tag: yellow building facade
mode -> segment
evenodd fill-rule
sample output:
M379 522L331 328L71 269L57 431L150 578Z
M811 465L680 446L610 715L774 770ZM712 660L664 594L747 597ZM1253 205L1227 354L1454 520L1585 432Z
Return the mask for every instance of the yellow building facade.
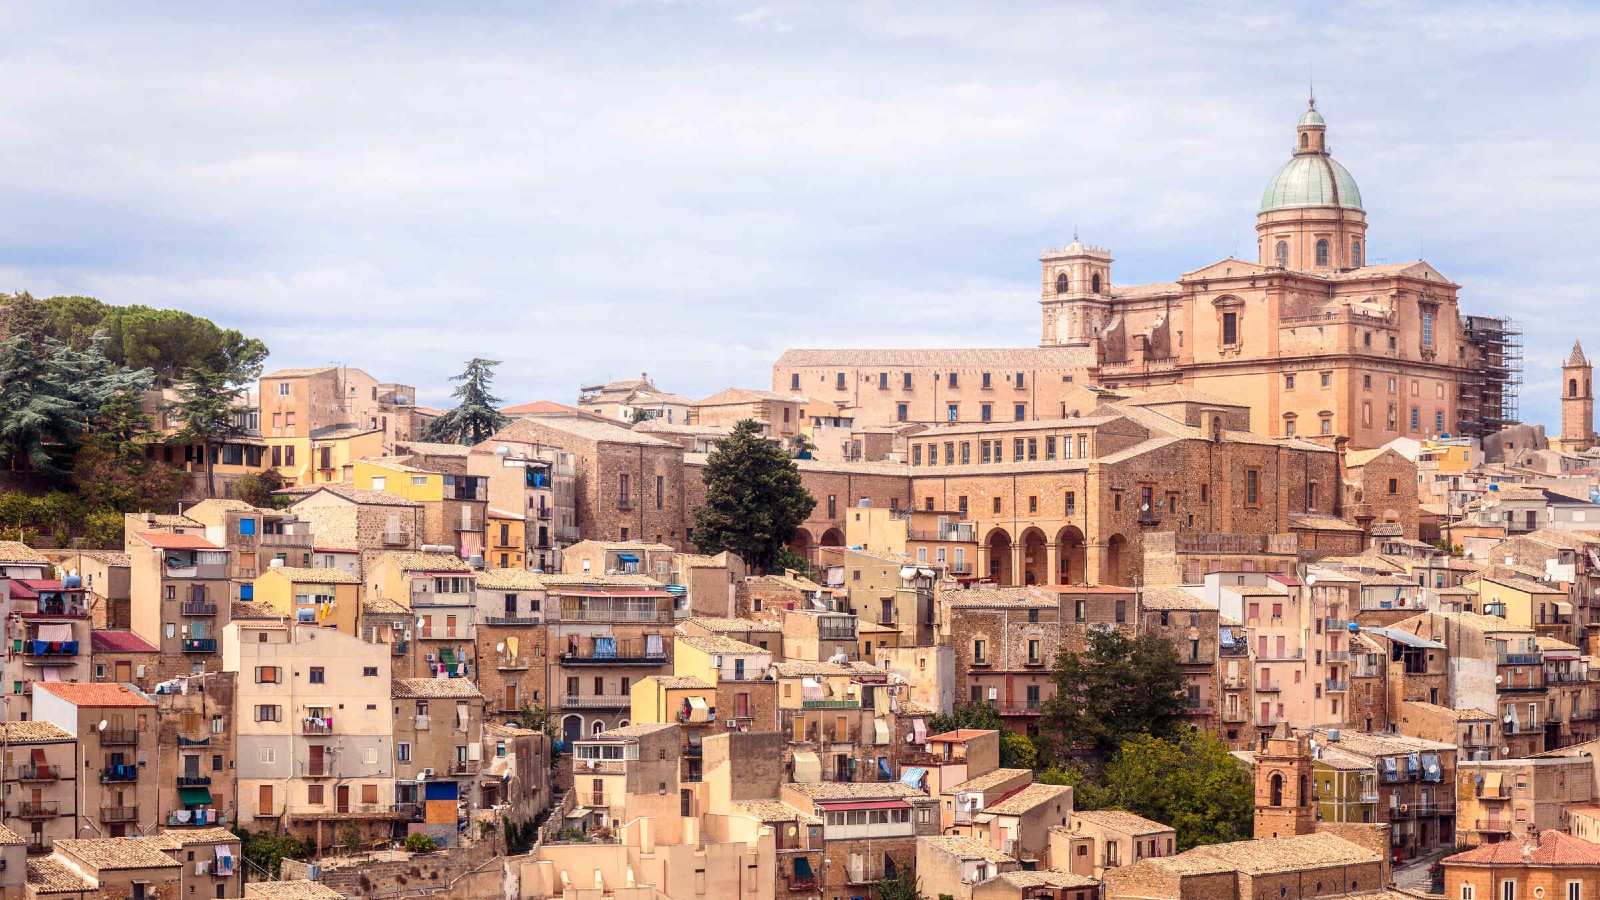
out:
M254 580L254 599L271 605L285 616L301 624L312 624L335 628L345 634L356 635L360 615L362 587L359 577L347 571L333 568L303 568L271 566Z

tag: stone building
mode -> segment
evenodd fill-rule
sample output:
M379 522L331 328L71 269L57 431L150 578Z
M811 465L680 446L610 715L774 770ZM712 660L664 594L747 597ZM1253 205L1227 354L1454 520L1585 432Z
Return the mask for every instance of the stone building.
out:
M1399 895L1388 890L1389 866L1379 826L1354 826L1342 830L1320 829L1314 833L1200 846L1174 856L1149 859L1106 872L1103 890L1104 900L1247 900L1277 897L1367 897L1373 900L1395 900Z
M1558 449L1577 453L1596 445L1593 387L1593 365L1587 359L1580 342L1575 341L1573 348L1562 368L1561 411L1561 434L1557 442Z
M1600 846L1558 831L1543 831L1523 838L1487 844L1443 859L1445 897L1511 898L1566 898L1580 900L1600 891Z
M52 722L34 720L25 722L6 722L0 725L6 749L13 761L6 766L3 776L7 800L4 817L19 835L29 857L50 853L54 840L74 837L79 819L78 780L94 777L95 773L84 768L78 744L72 732ZM18 798L15 803L8 802L12 796ZM0 833L2 839L9 831Z
M90 833L110 837L133 835L157 823L157 781L160 776L152 763L157 757L157 705L145 695L121 685L34 682L33 708L35 720L55 725L77 739L81 769L76 772L79 819Z
M152 767L156 775L157 819L168 828L203 828L221 825L238 827L236 726L238 711L235 702L237 672L216 672L184 677L176 683L166 682L152 695L157 705L157 753Z
M229 550L193 534L129 531L125 540L130 559L131 623L133 632L160 649L159 675L163 678L220 669L219 634L231 619L231 602L237 595L230 573Z
M1007 588L942 592L939 642L954 648L955 696L957 703L987 704L995 708L1013 731L1032 734L1046 702L1056 691L1050 672L1063 645L1060 598L1038 588Z
M1366 209L1353 177L1329 153L1326 123L1313 105L1297 122L1291 158L1268 181L1257 216L1258 260L1229 258L1186 272L1173 282L1125 286L1114 284L1111 252L1076 241L1041 255L1041 338L1038 350L788 350L773 366L772 387L835 403L853 413L857 424L1028 421L1068 417L1072 387L1095 384L1145 388L1175 384L1219 395L1251 410L1250 430L1271 435L1348 436L1356 448L1377 447L1398 436L1483 435L1515 419L1515 387L1520 377L1520 335L1509 320L1461 314L1456 285L1424 261L1370 264Z

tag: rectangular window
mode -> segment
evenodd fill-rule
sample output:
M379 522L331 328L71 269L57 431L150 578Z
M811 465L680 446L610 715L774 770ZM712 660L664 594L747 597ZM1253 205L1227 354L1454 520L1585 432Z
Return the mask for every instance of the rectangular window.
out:
M1001 514L1002 508L1002 499L997 496L993 498L993 514L997 515Z
M1237 329L1238 321L1236 312L1224 312L1222 319L1222 342L1226 345L1232 345L1238 343L1238 334Z
M986 641L982 639L977 639L973 641L973 664L984 664L986 661Z
M1126 623L1127 601L1118 599L1115 603L1115 621L1118 623Z
M903 388L906 390L911 390L913 385L911 373L903 373Z
M961 516L965 517L968 509L968 498L964 495L958 496L958 510Z
M1026 408L1025 404L1016 404L1014 407L1014 421L1022 421L1026 419Z
M1035 461L1037 458L1037 438L1029 438L1027 441L1027 457L1029 461Z
M987 463L991 462L991 449L989 440L980 441L980 459L981 463Z
M911 464L914 466L920 466L922 463L922 444L916 444L912 446L912 457Z
M960 445L960 461L963 465L971 463L971 447L970 442L963 441Z
M1422 342L1423 346L1432 346L1433 338L1434 312L1425 310L1422 314Z
M992 422L992 404L985 403L980 406L980 417L982 422Z
M309 668L309 683L314 684L325 684L325 671L324 667L314 666Z
M656 507L659 510L664 508L664 476L656 476L655 483Z
M951 465L955 464L955 444L952 442L946 442L944 446L944 460L946 465Z
M797 373L792 373L790 381L791 390L799 390L800 386L800 375Z
M255 706L255 721L260 722L277 722L281 721L281 707L274 704L260 704Z
M1070 517L1075 515L1075 491L1069 491L1065 493L1065 516Z
M1332 373L1325 372L1320 374L1320 386L1323 388L1331 387Z
M1259 503L1259 470L1250 469L1246 471L1246 503L1252 505Z
M836 373L836 390L842 391L846 389L846 376L844 372Z
M953 403L947 405L947 420L951 422L955 422L959 420L959 408L958 404Z
M1435 429L1436 433L1442 433L1444 430L1444 412L1441 410L1436 410L1435 417Z
M1023 439L1019 438L1013 440L1013 452L1012 457L1013 461L1022 461L1024 458L1024 449L1025 443Z
M1420 410L1413 406L1410 410L1410 426L1413 431L1420 429Z
M1056 457L1056 436L1047 436L1045 439L1045 460L1054 460Z
M908 421L908 404L904 403L898 403L896 411L897 421L902 422Z
M985 389L991 388L991 374L985 371L981 376L981 387Z
M1285 391L1290 391L1294 390L1295 384L1295 377L1293 374L1285 375L1284 384Z
M951 388L955 388L959 386L958 373L954 372L950 372L948 376L948 386Z
M1038 500L1037 496L1029 496L1028 501L1029 514L1036 514L1038 511Z
M1088 458L1088 438L1087 434L1079 434L1077 441L1077 450L1079 458Z
M256 683L260 684L279 683L281 680L281 668L273 666L258 666L256 669Z

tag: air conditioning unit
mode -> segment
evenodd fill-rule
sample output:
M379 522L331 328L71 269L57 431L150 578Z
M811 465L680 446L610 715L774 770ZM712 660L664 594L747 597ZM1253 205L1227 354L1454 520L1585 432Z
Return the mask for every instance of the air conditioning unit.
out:
M429 777L433 777L436 771L432 768L423 768L418 775L418 780L422 780Z
M429 653L425 655L425 662L434 662L434 654Z
M737 721L733 719L725 720L725 726L729 729L733 729L737 727Z

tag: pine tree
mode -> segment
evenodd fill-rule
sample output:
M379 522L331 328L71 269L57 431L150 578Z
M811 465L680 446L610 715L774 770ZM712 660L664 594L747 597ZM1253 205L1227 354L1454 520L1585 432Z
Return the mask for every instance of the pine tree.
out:
M245 438L249 433L242 420L253 408L243 401L248 400L248 382L238 383L229 373L209 370L187 369L174 389L177 399L171 408L183 424L174 436L177 441L204 445L207 497L216 497L214 474L214 460L224 442Z
M815 506L815 498L805 490L796 465L782 448L773 445L761 435L758 423L749 419L738 422L728 437L718 441L709 456L702 475L707 488L705 504L695 510L695 543L704 554L733 551L748 565L768 572L779 552L785 548Z
M468 362L465 370L450 380L462 382L451 394L460 401L456 408L429 423L425 436L428 441L473 445L486 440L509 423L509 419L498 411L497 406L503 400L490 392L494 368L499 365L499 361L474 358Z

